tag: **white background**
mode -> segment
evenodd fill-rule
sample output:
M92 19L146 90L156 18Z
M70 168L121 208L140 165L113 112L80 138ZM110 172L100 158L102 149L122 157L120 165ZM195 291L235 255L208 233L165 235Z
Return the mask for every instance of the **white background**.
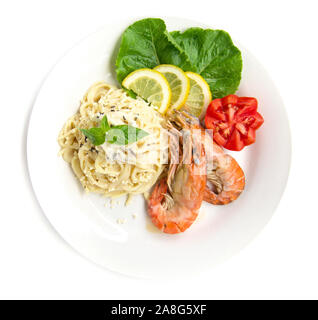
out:
M0 182L0 298L124 299L204 299L259 299L318 298L318 189L317 160L318 72L318 37L317 0L291 1L216 1L212 0L178 1L138 1L80 0L46 1L11 1L1 1L0 8L0 81L1 105L0 127L1 133ZM272 219L260 235L246 248L230 260L206 273L173 282L142 280L123 276L103 269L82 258L62 240L49 224L36 201L30 185L26 164L26 142L27 124L35 97L44 78L60 56L80 39L104 25L122 17L133 16L168 16L190 18L226 30L252 52L268 70L281 93L289 116L292 133L293 147L292 168L287 188L280 204Z

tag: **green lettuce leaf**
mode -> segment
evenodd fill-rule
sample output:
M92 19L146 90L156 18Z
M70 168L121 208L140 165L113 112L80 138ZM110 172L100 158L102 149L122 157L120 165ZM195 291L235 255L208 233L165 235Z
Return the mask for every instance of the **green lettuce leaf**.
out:
M221 98L227 95L235 93L239 85L241 79L242 65L242 59L240 50L234 46L230 36L227 32L220 30L216 30L196 28L190 28L183 32L175 31L171 33L171 35L177 43L181 49L183 49L191 64L190 68L185 69L185 71L192 71L198 73L206 80L210 87L214 99L215 98Z
M153 68L158 65L163 63L176 65L182 68L189 68L190 65L185 54L179 46L167 31L165 23L163 20L154 18L149 18L147 19L139 20L126 29L123 34L119 51L116 61L116 72L119 83L122 83L123 79L130 73L138 69L145 68Z
M242 59L240 50L234 45L228 33L221 30L216 30L196 28L190 28L183 32L176 31L169 33L163 20L154 18L148 18L136 22L127 28L123 34L119 51L116 61L116 68L117 78L120 84L126 76L137 69L146 68L153 68L160 64L172 64L181 68L185 71L192 71L198 73L206 80L210 87L212 92L213 98L220 98L235 93L239 85L241 79L242 65Z

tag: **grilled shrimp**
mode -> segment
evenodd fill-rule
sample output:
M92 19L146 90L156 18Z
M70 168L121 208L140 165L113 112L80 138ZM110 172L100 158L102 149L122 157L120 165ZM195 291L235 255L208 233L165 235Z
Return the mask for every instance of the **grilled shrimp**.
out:
M213 139L209 133L201 127L204 138L202 139L204 146L206 155L207 167L207 183L204 195L204 201L208 202L215 205L224 205L236 200L243 190L245 185L245 176L243 171L234 158L224 152L220 146L213 142ZM185 112L184 116L194 121L193 117Z
M234 158L224 152L222 148L212 141L212 137L208 143L213 143L213 152L212 161L208 154L207 156L207 184L204 195L204 201L208 202L215 205L224 205L236 200L244 189L245 185L245 176L243 171ZM208 137L205 141L209 141Z
M193 129L200 129L198 122L194 123L186 122L184 116L180 113L176 113L172 116L174 124L187 130L188 135L183 135L183 147L182 160L179 164L173 163L172 158L180 156L179 152L173 153L170 157L170 166L168 176L160 180L156 185L148 200L148 212L155 226L164 232L172 234L183 232L193 224L197 216L203 200L204 192L206 185L206 161L205 152L199 139L194 139ZM170 129L173 129L173 125L169 122ZM178 136L178 130L175 130L176 135Z

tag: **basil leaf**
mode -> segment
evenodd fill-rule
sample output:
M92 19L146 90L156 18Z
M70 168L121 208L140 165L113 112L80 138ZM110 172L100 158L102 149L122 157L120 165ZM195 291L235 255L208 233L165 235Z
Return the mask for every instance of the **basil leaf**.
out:
M158 65L163 63L176 65L182 68L189 68L190 66L189 61L179 45L175 41L167 31L165 23L163 20L155 18L149 18L147 19L139 20L127 28L124 32L121 41L120 47L116 61L116 68L117 78L120 84L126 76L137 69L146 68L153 68Z
M171 35L178 44L184 51L188 58L191 64L191 68L184 71L192 71L198 73L206 80L210 87L214 99L215 98L221 98L227 95L235 93L239 85L241 79L242 65L242 59L240 50L234 45L230 36L227 32L220 30L216 30L196 28L190 28L182 33L178 31L172 32Z
M97 146L103 144L105 141L105 132L100 128L91 128L87 130L85 129L80 129L80 130L92 143L93 144Z
M95 146L103 144L105 140L109 143L113 143L121 145L126 145L130 143L135 142L139 140L148 135L146 131L132 126L126 125L110 126L107 119L106 115L101 119L100 127L96 127L88 129L79 129Z
M106 136L106 140L108 143L122 145L126 145L137 141L148 135L149 134L145 131L141 129L132 126L126 125L120 125L116 126L112 126L111 129L107 132Z
M105 115L102 119L100 124L100 128L104 131L102 132L107 132L110 128L110 126L108 122L107 116Z

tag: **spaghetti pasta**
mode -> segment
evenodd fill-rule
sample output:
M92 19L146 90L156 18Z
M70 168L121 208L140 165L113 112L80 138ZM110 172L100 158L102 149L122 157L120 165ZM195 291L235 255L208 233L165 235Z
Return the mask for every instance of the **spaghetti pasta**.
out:
M163 169L163 165L167 159L168 145L163 135L164 131L162 126L164 122L164 118L146 102L141 99L134 99L130 97L122 90L103 82L98 82L91 86L82 99L79 111L68 120L63 127L58 137L58 142L60 146L60 153L65 161L70 163L75 174L86 191L99 193L106 196L115 197L126 194L137 194L147 192L156 181ZM87 129L98 126L101 119L106 114L110 125L131 125L146 131L149 135L137 141L126 146L106 143L95 147L82 133L79 128Z

